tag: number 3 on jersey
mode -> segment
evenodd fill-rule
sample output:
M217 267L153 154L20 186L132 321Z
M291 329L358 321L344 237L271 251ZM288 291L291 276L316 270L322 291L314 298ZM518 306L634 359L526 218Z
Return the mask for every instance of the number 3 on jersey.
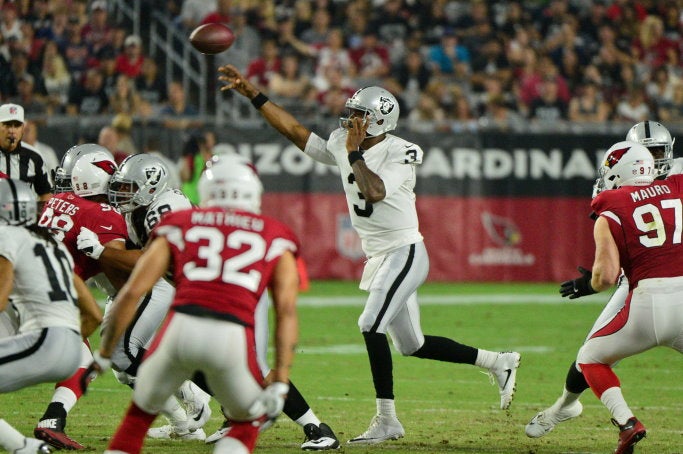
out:
M357 194L360 200L363 204L363 207L355 204L353 205L355 214L360 217L370 217L373 212L373 205L370 203L365 201L363 194L358 190ZM356 182L354 173L350 173L347 179L348 183L352 185Z

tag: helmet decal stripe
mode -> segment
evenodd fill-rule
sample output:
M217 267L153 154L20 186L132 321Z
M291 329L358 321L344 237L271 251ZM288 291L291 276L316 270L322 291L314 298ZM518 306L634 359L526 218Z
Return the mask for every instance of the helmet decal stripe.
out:
M650 138L651 136L650 126L650 122L648 121L644 121L645 134L645 138Z

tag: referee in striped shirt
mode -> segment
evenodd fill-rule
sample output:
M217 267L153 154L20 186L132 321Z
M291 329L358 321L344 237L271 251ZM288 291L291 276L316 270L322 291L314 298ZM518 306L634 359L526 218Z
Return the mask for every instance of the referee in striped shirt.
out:
M40 202L48 201L52 195L52 190L43 160L39 153L23 145L21 141L24 130L24 110L22 106L14 104L2 104L0 108L0 175L4 174L7 178L16 178L29 184L37 195Z

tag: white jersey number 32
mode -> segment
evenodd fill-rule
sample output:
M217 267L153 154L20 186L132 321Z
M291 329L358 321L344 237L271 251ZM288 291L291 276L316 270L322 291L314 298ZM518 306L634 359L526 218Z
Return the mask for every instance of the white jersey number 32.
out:
M189 280L200 281L211 281L220 277L223 282L241 286L253 292L257 291L261 280L261 272L254 270L244 271L245 268L263 259L266 254L266 241L258 234L251 232L239 230L234 231L225 237L221 231L212 227L194 226L185 233L185 242L196 243L201 242L206 243L198 247L198 257L206 261L205 266L198 266L196 262L189 262L184 265L183 272ZM244 252L224 260L221 254L226 246L231 249L239 249L245 246L249 247Z

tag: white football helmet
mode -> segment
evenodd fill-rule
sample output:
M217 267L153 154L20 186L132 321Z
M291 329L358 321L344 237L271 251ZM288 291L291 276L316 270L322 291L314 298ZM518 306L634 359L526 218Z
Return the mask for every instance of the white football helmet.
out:
M60 164L55 170L54 178L55 184L54 193L72 192L71 179L71 173L78 158L91 153L100 152L106 153L113 162L114 158L107 148L94 143L87 143L74 146L68 149L62 157Z
M13 179L0 179L0 225L30 225L35 224L37 217L37 206L36 195L28 184L22 181Z
M208 207L216 206L224 208L233 208L260 214L263 186L253 165L245 158L236 154L215 156L206 164L206 168L200 178L198 185L198 191L201 205Z
M367 133L370 136L377 136L395 129L396 128L400 112L399 105L395 97L387 90L377 86L372 86L359 89L345 102L345 108L365 112L365 116L369 122ZM352 112L348 112L346 117L339 118L341 127L347 128L349 124L349 120Z
M626 140L636 142L644 146L649 149L655 159L655 166L657 173L657 177L663 178L667 176L671 168L673 160L673 146L675 141L672 137L668 129L658 122L652 121L644 121L634 125L629 131L626 136Z
M108 193L109 203L124 213L130 212L139 206L148 206L168 187L169 177L169 170L164 162L158 157L151 154L143 153L129 156L121 163L120 167L111 180Z
M71 183L74 194L83 197L88 197L107 193L109 182L117 168L115 161L108 153L98 151L80 157L75 163L71 176Z
M602 188L607 190L617 188L623 186L645 186L651 184L654 180L656 176L654 159L648 149L644 146L635 142L629 141L623 141L615 144L606 151L599 172Z

